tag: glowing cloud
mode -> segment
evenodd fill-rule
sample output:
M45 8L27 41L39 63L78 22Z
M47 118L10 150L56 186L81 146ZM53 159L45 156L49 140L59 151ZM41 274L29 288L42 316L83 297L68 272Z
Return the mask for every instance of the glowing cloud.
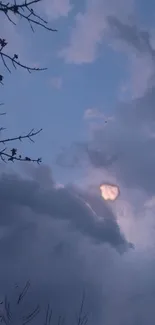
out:
M109 200L113 201L116 200L116 199L118 196L120 192L119 189L119 187L115 185L105 184L101 184L103 185L100 185L101 196L102 196L104 200Z

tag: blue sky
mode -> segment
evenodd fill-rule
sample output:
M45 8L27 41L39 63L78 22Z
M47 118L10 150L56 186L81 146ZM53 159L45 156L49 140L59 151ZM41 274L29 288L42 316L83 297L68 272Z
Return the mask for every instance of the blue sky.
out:
M155 232L155 123L155 5L154 1L127 0L85 0L81 1L61 0L44 0L35 8L59 32L53 33L37 27L34 34L24 21L17 20L16 28L3 17L0 24L3 37L9 41L5 51L19 54L20 61L30 66L48 67L47 71L30 73L19 69L9 74L1 63L1 68L5 78L1 93L1 101L5 103L6 116L2 117L2 123L8 129L2 134L7 137L22 134L33 128L44 130L36 137L34 145L25 140L17 146L23 154L33 157L42 157L43 163L40 167L30 164L0 164L0 171L0 254L2 265L0 272L0 283L3 295L6 291L10 292L10 285L15 282L22 283L30 277L34 286L30 300L32 304L40 295L43 306L50 300L55 311L55 320L58 314L66 314L72 320L71 310L77 310L82 289L86 288L87 296L86 307L90 313L90 325L113 324L153 325L155 321L154 309L155 267L154 258ZM101 183L111 183L119 186L120 194L115 202L105 202L101 197L99 187ZM9 275L6 279L6 269Z

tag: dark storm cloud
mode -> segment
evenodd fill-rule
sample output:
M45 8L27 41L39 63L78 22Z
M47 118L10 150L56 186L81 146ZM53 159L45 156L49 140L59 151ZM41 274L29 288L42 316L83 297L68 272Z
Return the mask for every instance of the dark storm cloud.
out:
M41 170L41 176L45 171L45 177L49 171L46 167L42 167L37 170L32 170L31 179L23 179L16 175L12 175L3 174L0 178L0 256L1 263L0 274L0 281L1 295L7 293L11 294L17 281L22 287L27 279L31 279L32 287L31 293L25 303L25 312L32 310L37 303L41 303L44 313L49 301L53 309L53 319L56 324L59 315L65 315L74 325L76 314L79 309L83 289L86 289L86 301L85 312L89 312L90 324L99 324L102 316L102 292L99 272L96 268L95 256L93 252L95 246L100 250L101 245L96 245L96 243L108 243L114 246L118 249L123 246L125 250L128 245L116 224L116 221L106 222L104 227L103 222L97 222L93 219L92 214L86 206L79 199L74 196L75 189L70 190L64 189L58 190L54 188L54 183L51 177L51 187L48 182L48 189L39 176L39 182L36 181L36 176ZM113 218L112 213L107 209L103 207L106 217ZM13 308L12 300L11 302L11 308ZM91 270L88 264L91 263ZM43 316L41 313L40 320Z
M23 180L18 177L10 176L2 174L0 181L0 196L1 210L5 214L1 216L1 224L6 224L7 220L8 210L11 209L13 214L12 221L13 221L16 210L25 209L29 209L34 213L39 215L43 214L47 215L53 219L60 220L64 220L68 221L70 226L74 229L97 243L103 244L104 243L108 243L117 249L122 248L127 249L128 244L120 231L114 216L106 204L102 201L102 213L105 220L95 217L89 208L85 204L85 202L80 200L74 193L74 191L67 188L60 188L56 189L53 185L51 189L46 189L40 186L38 182L33 180Z

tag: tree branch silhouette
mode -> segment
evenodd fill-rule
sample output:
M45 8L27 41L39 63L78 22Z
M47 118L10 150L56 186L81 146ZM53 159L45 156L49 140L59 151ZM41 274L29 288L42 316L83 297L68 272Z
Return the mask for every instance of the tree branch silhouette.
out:
M14 324L17 322L19 324L25 325L30 322L34 320L41 311L41 307L38 303L35 308L29 313L24 316L19 317L20 311L19 309L26 295L28 294L30 286L31 286L30 281L27 281L25 285L21 291L19 287L16 283L15 289L19 289L19 293L17 295L17 299L15 299L15 304L13 309L13 303L14 302L10 303L7 296L5 295L4 299L0 302L1 309L0 310L0 321L2 324L9 325ZM45 318L44 325L50 325L54 324L59 325L63 325L67 324L66 322L66 318L63 316L59 315L56 322L56 317L55 319L55 323L53 323L53 311L49 303L45 312ZM86 325L88 322L88 313L87 315L84 311L85 296L85 293L83 293L79 311L77 316L76 318L75 325ZM18 317L17 321L16 319L16 313Z
M18 161L36 162L39 164L41 163L41 158L33 159L29 157L22 157L21 155L17 155L17 150L16 148L12 148L10 151L10 153L6 152L7 148L6 146L5 148L0 151L0 157L2 161L6 162L6 158L5 160L6 157L8 161L10 161L14 162L15 160ZM5 143L14 141L18 140L21 141L24 139L28 139L32 142L34 142L35 141L31 138L33 137L40 133L43 130L41 129L37 131L33 131L35 130L33 129L27 134L22 136L22 135L16 137L10 138L8 138L0 140L0 143L7 144Z
M52 28L48 26L48 22L33 10L35 9L32 7L43 0L32 0L28 1L26 0L21 3L17 4L16 0L13 0L13 3L7 3L3 0L4 1L0 1L0 14L4 14L7 18L9 22L16 26L16 23L12 17L18 17L26 21L30 26L32 31L34 32L34 27L40 27L52 32L56 32L57 30ZM8 54L5 50L6 50L8 44L7 40L0 36L0 55L1 61L7 71L11 74L11 69L8 63L12 63L13 68L17 69L18 67L28 71L30 73L34 71L43 71L48 68L41 68L37 67L29 66L19 61L19 55L16 53L12 56ZM2 161L6 162L6 159L13 162L16 161L20 161L35 162L40 163L42 158L34 159L29 157L25 157L21 155L17 155L17 149L13 148L8 153L7 148L3 148L0 152L0 157ZM42 131L42 129L38 130L40 131L34 132L34 130L24 136L18 136L6 139L0 140L0 144L4 144L8 142L21 140L26 138L33 142L32 136L33 137ZM0 84L4 86L4 75L0 73ZM2 131L6 128L0 127L0 131ZM0 115L3 115L7 113L1 113ZM1 102L0 105L4 105Z
M58 30L48 27L48 22L35 12L33 8L31 6L42 1L43 0L39 0L25 1L21 4L17 4L16 1L17 0L14 0L14 4L10 4L10 3L5 4L4 1L0 1L0 11L3 12L10 22L16 25L16 24L10 16L11 13L24 19L29 23L32 30L34 31L33 25L36 25L44 28L50 31L55 32Z
M15 315L18 311L15 308L15 312L11 311L11 305L7 297L8 296L5 296L3 302L2 300L0 304L2 308L2 309L0 313L0 322L3 324L8 325L12 323L15 323ZM33 320L40 312L40 307L38 304L29 314L21 317L18 321L19 323L19 320L22 325L25 325ZM16 307L18 308L24 298L28 292L28 291L30 287L30 281L27 281L26 284L23 289L19 292L16 303L15 307ZM15 287L18 288L18 286Z

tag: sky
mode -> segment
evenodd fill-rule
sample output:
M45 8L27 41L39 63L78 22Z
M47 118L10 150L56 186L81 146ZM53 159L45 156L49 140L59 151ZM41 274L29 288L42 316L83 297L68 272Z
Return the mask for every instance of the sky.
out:
M22 69L12 70L10 75L1 61L1 72L4 76L4 84L1 88L1 102L5 103L6 116L1 116L2 126L7 127L0 137L9 137L26 133L33 129L44 129L35 139L33 144L26 140L16 145L20 153L33 158L43 157L41 166L25 163L0 163L0 257L1 261L0 274L0 297L9 296L12 314L17 324L21 324L21 314L16 303L16 296L28 279L31 283L31 288L21 306L27 314L38 302L41 307L40 317L34 320L34 324L41 324L44 320L48 302L52 307L54 324L58 324L59 316L65 317L66 323L78 324L76 317L79 310L83 292L85 292L84 314L88 314L88 325L143 325L155 323L155 193L155 40L155 1L133 0L83 0L76 1L66 0L44 0L35 7L37 12L49 22L49 26L59 31L53 32L37 27L34 34L25 21L15 18L16 27L1 15L0 22L2 37L9 41L5 51L9 54L18 53L20 62L32 66L47 67L47 70L30 74ZM119 186L119 197L114 201L106 201L101 197L100 186L103 182Z

